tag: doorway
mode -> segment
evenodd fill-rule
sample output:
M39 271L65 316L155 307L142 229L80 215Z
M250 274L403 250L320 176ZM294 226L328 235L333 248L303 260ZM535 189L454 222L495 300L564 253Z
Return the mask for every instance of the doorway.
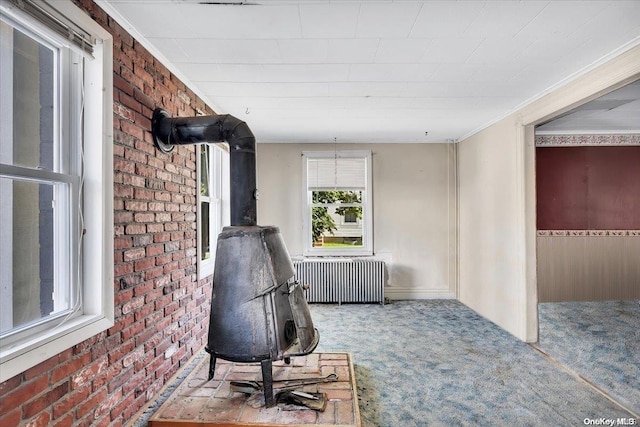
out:
M640 79L535 127L536 189L536 264L539 331L537 348L635 415L640 411L640 269L640 131Z

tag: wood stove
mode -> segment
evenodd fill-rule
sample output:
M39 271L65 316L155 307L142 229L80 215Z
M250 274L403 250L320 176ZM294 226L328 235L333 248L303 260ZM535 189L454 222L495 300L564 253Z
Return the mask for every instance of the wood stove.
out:
M263 388L266 406L274 406L272 371L272 361L281 360L289 361L290 357L309 354L317 347L319 335L313 324L302 287L293 281L294 269L289 255L278 228L273 226L257 226L256 201L255 138L246 123L230 115L224 115L171 118L165 110L155 109L152 119L152 131L156 147L167 154L177 145L202 143L227 142L230 148L231 226L225 227L218 237L213 282L207 350L210 355L209 380L214 376L216 358L237 362L261 362Z

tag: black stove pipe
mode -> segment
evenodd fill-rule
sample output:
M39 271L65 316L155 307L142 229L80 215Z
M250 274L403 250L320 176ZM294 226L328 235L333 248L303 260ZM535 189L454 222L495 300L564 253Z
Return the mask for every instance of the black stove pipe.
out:
M163 152L168 153L172 151L175 145L182 145L204 143L227 142L230 148L230 181L233 186L230 196L230 220L232 226L252 226L257 225L257 205L255 137L245 122L231 115L220 115L171 118L168 112L159 108L154 111L152 119L152 133L156 147Z

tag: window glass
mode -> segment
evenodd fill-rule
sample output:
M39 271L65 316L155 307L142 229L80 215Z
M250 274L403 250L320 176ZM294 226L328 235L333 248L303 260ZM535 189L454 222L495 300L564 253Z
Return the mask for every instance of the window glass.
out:
M111 89L113 82L112 38L110 34L68 0L46 2L25 0L20 8L0 8L0 353L0 383L110 327L114 319L113 294L113 190L112 165L113 95ZM79 37L81 46L73 41Z
M224 225L229 224L229 154L221 146L209 144L201 144L199 148L198 165L199 188L198 199L198 254L198 273L200 278L213 274L217 237Z
M332 190L312 191L312 239L314 247L334 248L338 247L345 248L363 248L364 232L362 223L358 224L357 220L362 218L363 214L362 201L363 191L343 190L338 189Z
M200 147L200 166L200 195L205 197L209 197L209 190L210 170L209 163L210 149L208 145L202 144Z
M303 156L304 173L306 182L304 199L306 203L304 208L305 244L305 254L316 255L367 255L372 253L372 239L370 210L370 152L338 152L305 152Z
M3 124L0 142L1 149L0 163L13 168L1 175L0 186L3 202L0 211L0 230L3 240L2 259L0 263L1 288L0 311L6 312L0 317L0 337L19 334L29 326L46 322L70 309L70 296L79 286L72 271L77 271L77 258L70 248L79 246L78 234L70 228L78 222L78 210L70 206L71 192L80 193L78 176L70 175L55 158L71 158L73 150L79 149L79 141L68 140L62 145L56 139L56 129L63 129L67 139L73 132L65 125L57 105L60 88L71 88L70 73L61 60L61 50L50 46L40 38L17 29L8 21L0 21L0 31L3 39L0 52L3 62L3 71L0 82Z
M6 100L12 104L3 104L3 121L11 118L13 138L2 138L2 150L11 155L2 157L3 162L20 166L50 170L54 170L54 119L55 65L58 52L5 23L0 21L2 37L8 39L2 42L3 58L8 63L9 69L3 71L2 79L8 79L2 87L7 88L11 85L14 96Z
M63 204L54 202L62 200L68 187L63 184L40 183L28 181L0 178L0 188L3 194L4 206L0 211L0 222L11 225L11 237L4 242L11 245L12 258L3 266L2 277L2 309L12 313L0 326L0 337L64 313L70 308L70 288L63 283L64 260L55 261L61 255L56 253L56 247L65 236L56 234L54 225L58 216L55 210L65 210Z

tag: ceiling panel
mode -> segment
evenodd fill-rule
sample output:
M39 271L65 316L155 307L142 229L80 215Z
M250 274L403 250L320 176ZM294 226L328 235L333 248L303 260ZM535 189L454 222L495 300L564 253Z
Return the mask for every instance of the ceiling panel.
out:
M426 48L420 62L425 63L433 63L446 64L453 63L462 64L466 63L472 53L476 51L485 39L480 37L450 37L446 38L433 38Z
M299 5L300 24L302 28L302 37L307 38L350 38L355 37L360 6L358 3L347 3L339 4L335 3L325 4L309 4L301 1Z
M298 8L294 5L271 5L267 7L253 6L229 6L210 4L186 4L177 2L180 10L185 17L184 26L190 28L197 33L199 37L218 39L258 39L299 38L301 33ZM157 25L163 25L160 20Z
M400 65L394 64L352 64L349 75L349 81L389 82L391 81L398 82L414 82L427 81L434 72L437 66L433 64L404 64Z
M194 0L95 0L218 112L232 114L246 119L260 141L325 141L430 142L456 140L498 119L563 82L580 74L603 58L640 44L640 1L560 0L463 1L411 0L403 1L381 0L229 0L226 5ZM634 118L636 104L628 103L600 114L597 126L619 125ZM594 111L582 112L571 120L573 125L594 117ZM385 129L391 122L399 129Z
M516 35L546 7L548 6L548 2L544 1L487 1L476 17L464 31L464 35L483 36L488 37L492 36L503 37Z
M484 2L474 1L462 1L456 2L444 1L422 2L422 7L412 30L410 36L419 38L434 37L461 36L476 18L484 6Z
M238 39L228 40L206 39L197 38L199 39L180 39L175 41L183 52L189 58L190 62L204 64L208 63L217 64L262 64L281 63L282 59L277 41L272 39L267 40L263 39Z
M329 39L329 54L327 60L328 63L339 63L343 64L362 63L370 63L374 62L375 55L378 48L379 39Z
M401 64L406 63L419 63L423 57L430 43L430 39L388 39L381 39L375 56L375 63L382 63Z
M358 18L358 22L355 36L359 38L405 38L409 36L421 7L421 4L417 2L411 3L401 3L397 4L382 2L377 3L363 3L360 8Z

